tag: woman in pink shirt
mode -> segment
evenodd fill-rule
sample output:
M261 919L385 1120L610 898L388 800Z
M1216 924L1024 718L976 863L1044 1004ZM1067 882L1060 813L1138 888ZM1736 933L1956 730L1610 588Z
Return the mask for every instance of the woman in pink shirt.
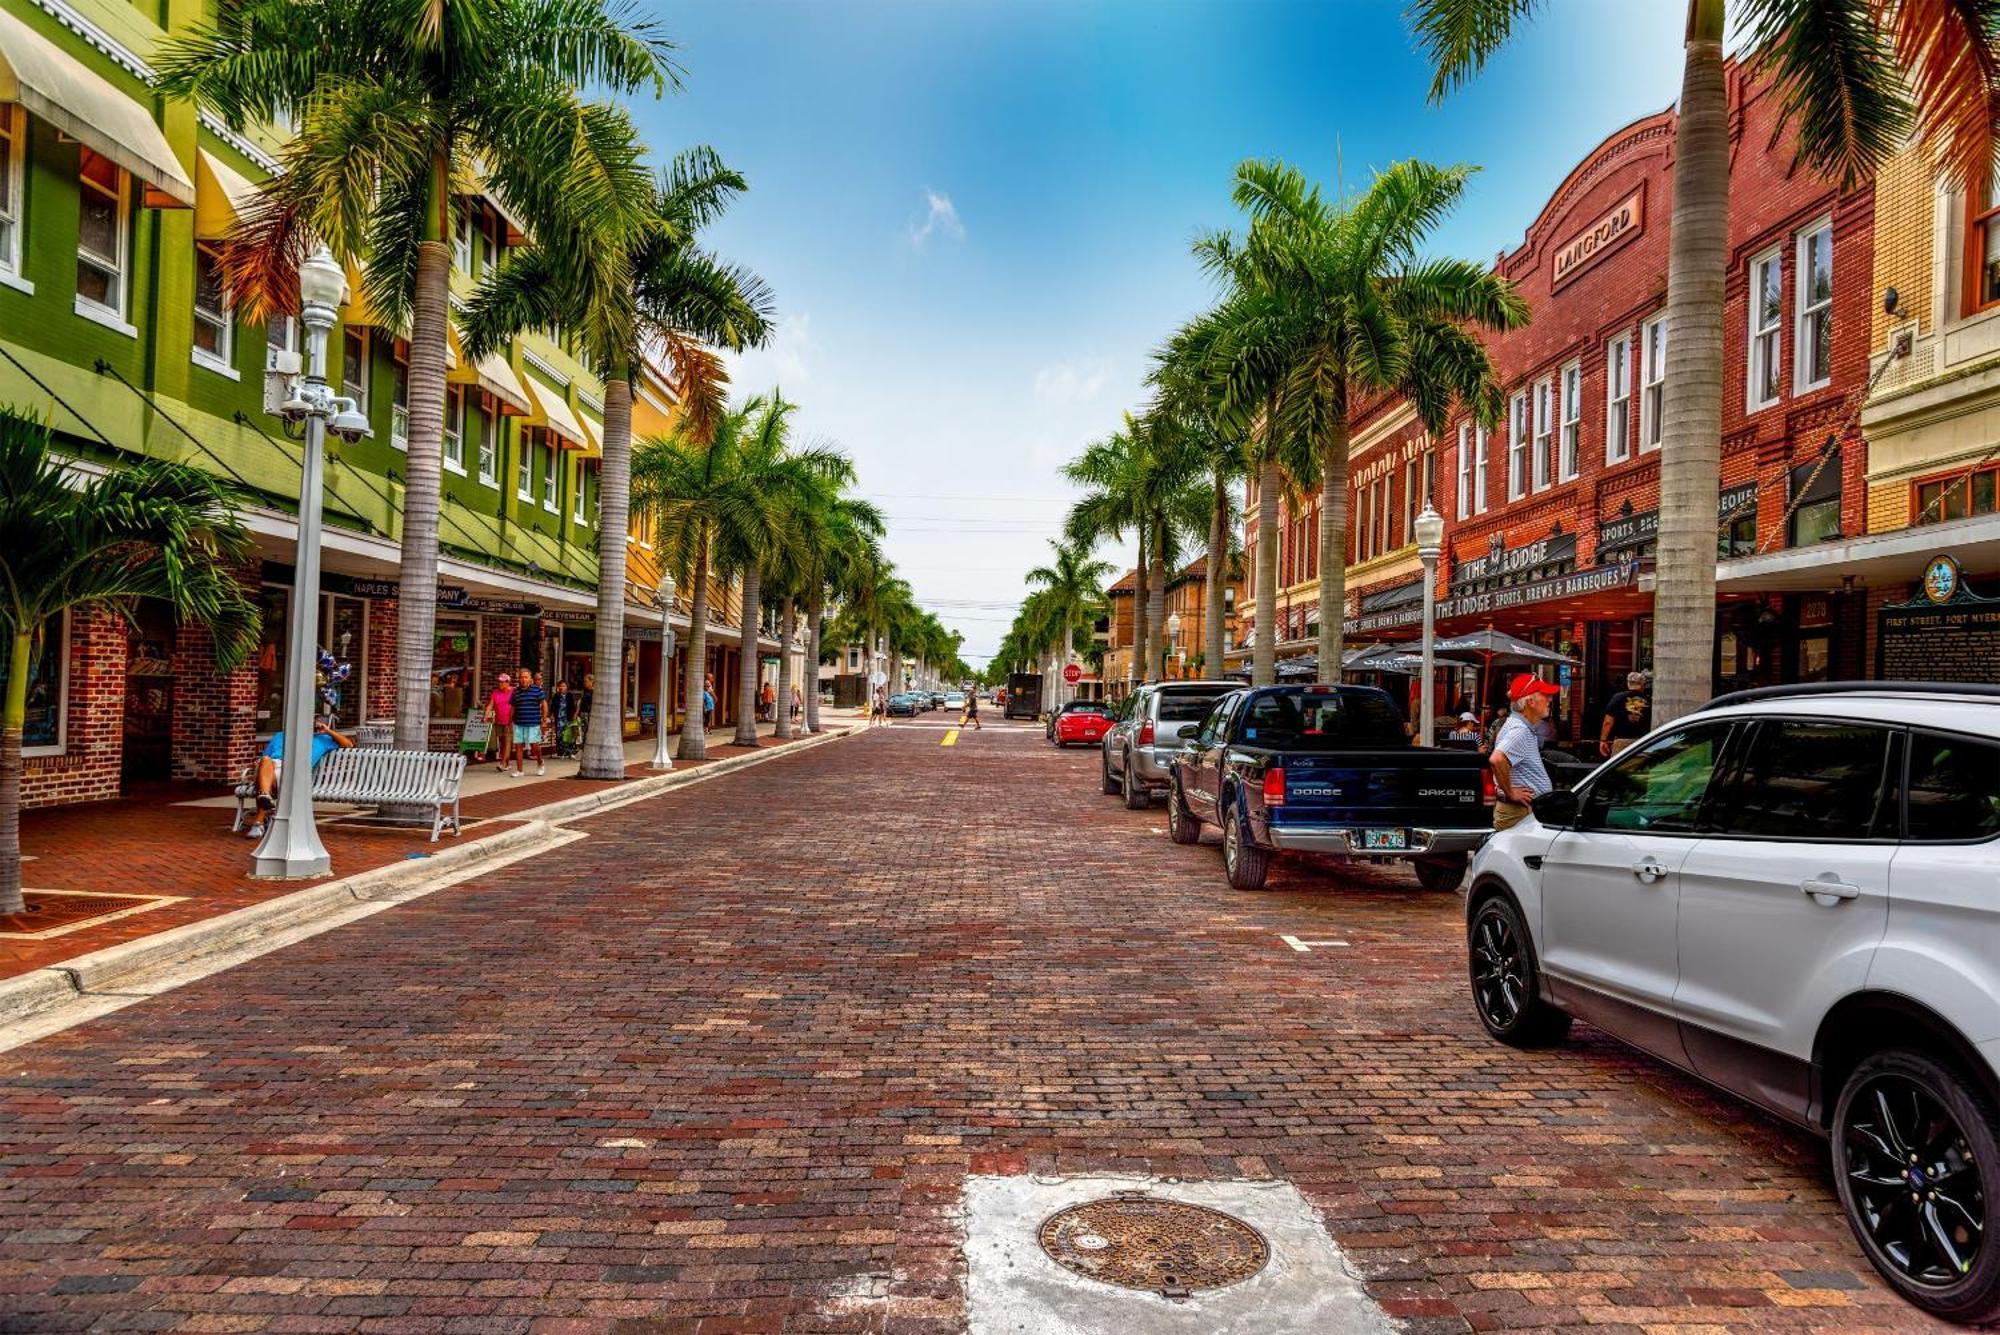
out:
M499 675L495 688L490 695L485 710L485 718L490 726L487 759L497 758L497 767L501 773L507 772L511 749L512 703L512 680L510 674L504 672Z

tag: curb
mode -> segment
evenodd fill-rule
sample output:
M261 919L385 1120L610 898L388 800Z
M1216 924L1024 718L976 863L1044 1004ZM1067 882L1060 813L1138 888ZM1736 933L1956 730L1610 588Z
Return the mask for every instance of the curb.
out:
M470 878L494 863L510 862L558 847L588 833L564 828L564 823L642 801L666 792L837 741L863 730L848 728L792 741L783 745L628 782L493 819L517 820L522 824L418 859L409 859L308 887L253 905L68 959L0 982L0 1028L15 1025L82 998L115 994L137 998L148 984L182 974L201 962L228 958L216 967L227 967L335 924L356 909L374 905L370 912L415 899Z

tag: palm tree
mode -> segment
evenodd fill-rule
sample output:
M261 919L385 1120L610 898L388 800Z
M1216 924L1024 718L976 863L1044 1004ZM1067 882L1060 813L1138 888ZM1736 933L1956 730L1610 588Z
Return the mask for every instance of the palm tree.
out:
M781 420L773 426L773 402L755 396L738 407L720 411L709 432L700 432L691 418L678 419L671 433L644 441L633 453L633 493L639 505L656 521L659 555L694 598L686 654L685 721L677 755L682 760L702 760L707 752L703 704L710 574L718 565L725 570L746 551L765 551L781 533L787 498L803 479L845 461L827 451L786 457ZM754 627L755 605L746 600L745 619Z
M1655 719L1664 722L1698 708L1712 694L1716 539L1722 409L1724 296L1728 265L1729 135L1723 44L1728 25L1726 0L1689 0L1677 122L1667 301L1667 376L1664 394L1655 622ZM1956 184L1976 181L1990 169L2000 135L2000 31L1989 4L1939 0L1814 0L1735 0L1751 62L1774 78L1803 162L1847 188L1872 175L1912 132ZM1475 74L1536 6L1526 0L1415 0L1410 9L1418 38L1434 67L1431 99L1437 100Z
M1103 614L1103 583L1115 570L1110 563L1093 557L1088 545L1050 540L1053 560L1048 564L1030 569L1025 576L1027 583L1039 590L1037 612L1054 624L1064 660L1080 641L1087 639L1097 619Z
M807 620L807 663L817 668L820 659L822 635L829 596L844 600L863 583L863 573L882 562L880 544L886 529L880 509L862 498L816 492L825 510L821 522L827 540L803 553ZM821 733L816 680L808 685L806 696L806 726L810 733Z
M1249 434L1239 415L1230 413L1226 395L1210 374L1212 349L1217 330L1211 316L1186 325L1155 354L1155 364L1149 378L1160 394L1159 410L1178 417L1181 431L1207 468L1211 487L1207 542L1203 660L1211 674L1221 673L1225 653L1225 587L1233 557L1237 554L1235 539L1240 513L1237 505L1235 484L1250 473Z
M1262 306L1288 348L1278 380L1283 427L1316 446L1320 472L1319 661L1340 663L1344 614L1350 414L1376 393L1407 394L1431 430L1441 435L1454 402L1468 403L1484 421L1499 421L1500 392L1485 348L1469 329L1507 330L1526 324L1528 309L1509 281L1466 260L1422 257L1421 247L1462 193L1470 168L1443 168L1413 160L1391 165L1358 197L1330 202L1293 167L1251 160L1238 167L1234 196L1252 218L1251 237L1269 255L1246 267Z
M407 750L428 747L447 345L452 196L482 187L502 193L536 233L580 229L591 220L619 219L643 193L644 171L629 121L621 111L579 100L580 85L628 95L650 84L658 94L677 78L668 45L648 23L623 23L604 0L226 0L214 16L165 40L154 54L159 89L215 113L234 129L287 116L297 127L258 203L240 222L225 251L225 285L252 315L296 306L296 267L317 239L347 262L367 259L366 295L389 324L409 327L409 439L404 481L397 658L396 743Z
M256 647L261 616L235 574L254 555L254 543L234 513L235 496L222 481L189 466L146 460L73 486L53 452L47 424L0 409L0 598L0 630L6 637L4 706L0 706L0 915L24 911L20 838L22 754L31 661L39 637L64 614L107 609L127 616L137 598L165 599L180 617L205 627L213 642L216 667L226 670L238 665Z
M1148 524L1143 500L1148 485L1142 433L1137 422L1127 413L1122 429L1091 445L1062 469L1066 478L1086 488L1086 494L1072 506L1064 528L1067 539L1077 545L1092 545L1101 540L1123 541L1127 529L1136 531L1138 539L1135 600L1134 671L1142 680L1148 660L1149 610Z
M630 479L632 382L649 353L663 358L691 431L712 430L728 380L713 347L740 352L769 338L773 306L763 282L744 270L727 266L695 245L695 237L747 186L710 148L686 150L651 185L636 228L627 231L621 214L590 220L579 228L545 233L512 262L487 275L466 308L464 335L467 355L478 359L525 329L563 327L604 375L604 428L598 537L597 663L616 663L622 653ZM625 773L621 722L616 711L595 711L578 769L581 778L616 779Z

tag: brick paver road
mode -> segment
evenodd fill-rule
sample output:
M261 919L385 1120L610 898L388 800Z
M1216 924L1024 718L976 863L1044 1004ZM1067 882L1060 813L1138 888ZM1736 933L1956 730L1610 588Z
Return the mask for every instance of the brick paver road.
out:
M1841 1221L1816 1144L1584 1029L1563 1049L1523 1056L1484 1041L1464 999L1456 896L1420 894L1399 874L1281 873L1261 895L1228 891L1214 849L1170 846L1160 820L1096 795L1094 754L1052 754L1033 733L989 728L945 749L938 729L898 725L596 818L590 838L0 1057L0 1328L19 1329L349 1330L951 1331L963 1324L955 1204L967 1173L1136 1171L1190 1177L1288 1177L1309 1195L1390 1310L1419 1330L1583 1325L1608 1330L1926 1328L1869 1275ZM1350 943L1298 953L1280 935Z

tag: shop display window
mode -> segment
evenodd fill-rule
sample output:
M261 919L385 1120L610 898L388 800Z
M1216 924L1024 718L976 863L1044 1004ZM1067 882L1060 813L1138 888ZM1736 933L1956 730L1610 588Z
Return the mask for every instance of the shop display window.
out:
M432 663L430 716L434 721L445 722L464 718L477 699L478 675L478 621L473 618L440 618L435 623Z
M60 614L41 624L31 639L29 659L26 710L22 742L24 755L60 753L64 744L67 622L66 615ZM0 690L5 688L8 672L8 663L0 658Z

